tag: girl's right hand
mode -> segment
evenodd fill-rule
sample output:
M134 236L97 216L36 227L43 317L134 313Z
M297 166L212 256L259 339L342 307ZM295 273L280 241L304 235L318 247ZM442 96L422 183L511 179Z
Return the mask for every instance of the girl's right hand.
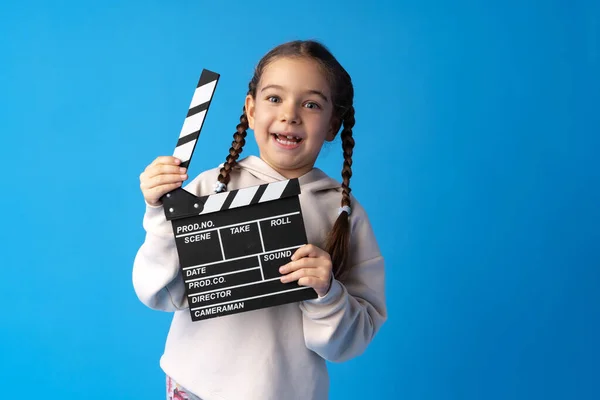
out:
M161 205L160 198L167 193L181 186L183 181L187 180L186 168L179 167L181 161L175 157L169 156L158 156L140 175L140 185L145 201L152 206L156 206Z

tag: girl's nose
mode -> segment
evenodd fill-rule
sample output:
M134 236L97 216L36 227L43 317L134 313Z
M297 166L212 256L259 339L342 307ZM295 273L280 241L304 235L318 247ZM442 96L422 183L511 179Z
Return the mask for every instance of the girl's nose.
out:
M281 122L286 122L290 124L298 124L299 122L299 115L295 106L291 106L283 107L282 106Z

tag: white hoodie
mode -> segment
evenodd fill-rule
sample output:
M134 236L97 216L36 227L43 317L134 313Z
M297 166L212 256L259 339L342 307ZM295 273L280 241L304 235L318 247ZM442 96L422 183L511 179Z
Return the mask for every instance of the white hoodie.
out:
M154 207L147 205L143 223L146 237L135 258L133 269L133 285L139 300L152 309L175 312L160 363L165 373L188 390L204 400L320 400L328 398L329 380L325 360L336 362L346 361L363 353L387 317L384 288L384 262L366 213L356 199L352 197L351 236L349 261L350 272L342 282L334 279L330 290L325 297L194 322L191 320L171 224L165 217L162 206ZM325 238L337 217L341 199L341 185L316 168L299 178L301 188L300 201L309 243L323 248ZM241 160L232 172L228 190L268 183L286 179L257 157L251 156ZM216 168L202 173L184 188L199 197L211 194L220 169Z

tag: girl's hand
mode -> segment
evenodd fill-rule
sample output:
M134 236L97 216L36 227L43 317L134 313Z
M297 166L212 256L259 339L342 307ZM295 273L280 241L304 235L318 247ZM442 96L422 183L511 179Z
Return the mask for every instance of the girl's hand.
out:
M332 276L332 263L329 253L313 245L309 244L301 247L292 255L291 262L280 267L279 272L286 275L281 278L281 282L286 283L298 280L299 285L312 287L321 298L328 293L330 287Z
M187 179L186 168L179 168L180 160L171 156L159 156L140 174L140 187L146 202L153 206L157 206L161 204L160 199L163 195L179 187Z

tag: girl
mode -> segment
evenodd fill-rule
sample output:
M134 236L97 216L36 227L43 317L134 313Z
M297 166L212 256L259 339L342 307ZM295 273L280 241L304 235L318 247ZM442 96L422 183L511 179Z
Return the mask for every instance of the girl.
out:
M176 391L181 398L212 400L289 400L328 399L329 382L325 361L341 362L362 354L387 318L384 290L384 262L366 213L349 191L354 142L352 130L354 124L353 87L350 76L326 48L315 41L294 41L278 46L266 54L255 69L234 139L225 163L221 167L203 172L186 186L186 190L198 196L298 177L301 187L300 199L309 244L298 249L288 264L281 266L281 281L313 287L319 296L310 300L195 322L191 321L171 225L166 219L159 199L187 179L186 170L179 167L180 161L170 156L157 157L140 176L140 186L147 203L143 224L147 236L135 259L133 269L133 284L140 301L151 308L174 313L160 365L167 375L168 399ZM332 141L340 129L344 160L341 184L313 166L325 141ZM261 157L249 156L238 161L248 129L253 129Z

